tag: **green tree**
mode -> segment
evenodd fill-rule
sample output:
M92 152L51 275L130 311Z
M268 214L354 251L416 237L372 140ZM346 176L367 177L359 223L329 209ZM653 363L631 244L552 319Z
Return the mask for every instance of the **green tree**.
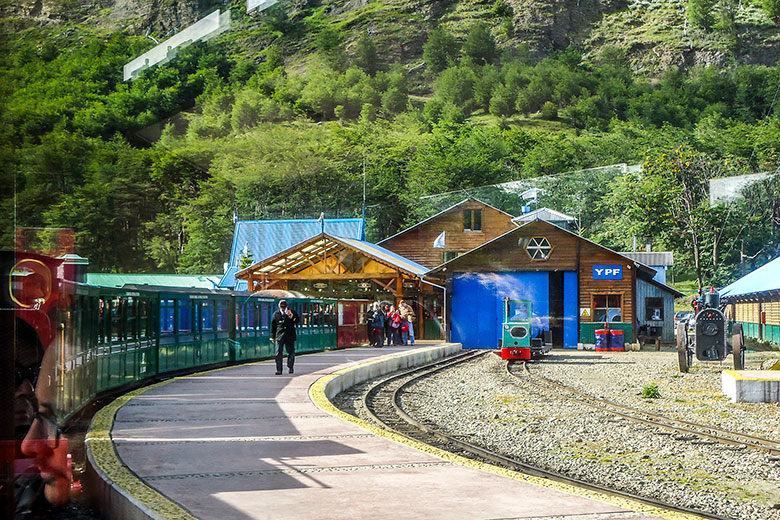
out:
M477 22L470 27L462 49L463 55L470 58L475 64L482 65L492 63L498 55L495 39L491 33L489 26L483 22Z
M382 108L385 113L392 116L405 110L408 102L408 96L395 87L390 87L382 96Z
M434 83L434 91L436 95L446 103L450 103L454 105L459 106L465 111L471 111L475 75L473 71L470 67L460 66L462 67L451 67L442 72Z
M378 62L377 50L368 32L363 32L357 41L353 63L367 74L372 76L377 72L379 63Z
M478 107L487 112L489 111L491 99L493 95L493 90L500 81L500 75L496 68L492 65L486 65L480 69L480 73L474 84L474 99Z
M493 90L489 106L489 110L491 114L500 117L507 117L513 114L515 109L515 101L516 97L510 89L501 83L498 83Z
M737 30L736 19L737 12L740 4L738 0L720 0L718 6L718 18L716 28L725 35L730 48L735 51L739 44L739 38Z
M708 32L712 27L715 20L714 11L716 3L716 0L688 0L686 11L686 16L691 25L702 29Z
M340 30L332 23L321 28L315 38L315 44L319 52L332 67L337 70L344 70L346 63L346 56L343 49L343 36Z
M780 22L780 0L762 0L762 6L764 11L771 20L776 23Z
M253 261L253 255L247 244L247 245L243 251L239 261L239 269L245 269L252 266L254 262Z
M432 30L423 46L423 58L425 62L428 73L434 75L438 74L453 64L457 56L458 50L457 44L454 36L443 28L440 27Z
M266 27L271 31L284 35L291 33L294 27L293 23L289 16L289 2L286 1L282 1L264 10L262 19Z

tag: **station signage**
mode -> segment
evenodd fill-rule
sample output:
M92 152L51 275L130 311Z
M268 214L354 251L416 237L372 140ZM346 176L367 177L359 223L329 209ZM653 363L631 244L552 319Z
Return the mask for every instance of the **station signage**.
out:
M592 266L592 274L593 280L623 280L623 265L601 265L597 264Z

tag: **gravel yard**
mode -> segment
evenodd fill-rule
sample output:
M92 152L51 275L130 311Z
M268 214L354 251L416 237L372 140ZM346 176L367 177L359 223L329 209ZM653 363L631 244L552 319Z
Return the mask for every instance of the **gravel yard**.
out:
M404 407L419 419L423 417L441 429L531 463L581 479L741 520L780 520L780 459L759 451L718 444L648 426L639 425L580 404L567 402L505 374L505 364L497 356L487 355L481 359L416 383L403 398ZM556 350L541 362L530 364L531 371L589 394L674 417L780 440L780 407L776 404L732 404L720 392L720 371L731 366L696 361L690 373L681 375L677 370L677 355L674 351L604 353ZM748 368L757 368L761 361L778 353L748 354ZM647 400L641 396L644 386L655 382L661 397Z

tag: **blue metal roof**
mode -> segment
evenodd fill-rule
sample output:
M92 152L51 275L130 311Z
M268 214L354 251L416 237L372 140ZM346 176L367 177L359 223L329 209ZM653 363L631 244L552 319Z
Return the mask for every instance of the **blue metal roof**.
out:
M308 239L318 235L323 231L323 222L317 219L297 219L295 220L267 220L237 221L235 227L232 248L228 268L218 285L224 288L233 287L235 283L235 273L239 271L238 266L246 246L251 254L253 263L259 262L288 249ZM362 219L356 218L346 218L342 219L324 219L324 229L325 233L347 238L362 240L364 236L364 223Z
M421 277L430 269L418 263L417 263L383 247L369 242L331 235L334 238L356 249L366 253L415 275Z
M780 290L780 257L778 257L727 286L720 290L721 297L736 297L763 292Z

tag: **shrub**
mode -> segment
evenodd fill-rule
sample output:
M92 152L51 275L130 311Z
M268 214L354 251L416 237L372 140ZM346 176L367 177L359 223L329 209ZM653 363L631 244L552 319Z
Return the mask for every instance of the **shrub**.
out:
M557 119L558 115L558 110L555 104L550 101L544 103L541 109L541 117L546 120L553 120Z

